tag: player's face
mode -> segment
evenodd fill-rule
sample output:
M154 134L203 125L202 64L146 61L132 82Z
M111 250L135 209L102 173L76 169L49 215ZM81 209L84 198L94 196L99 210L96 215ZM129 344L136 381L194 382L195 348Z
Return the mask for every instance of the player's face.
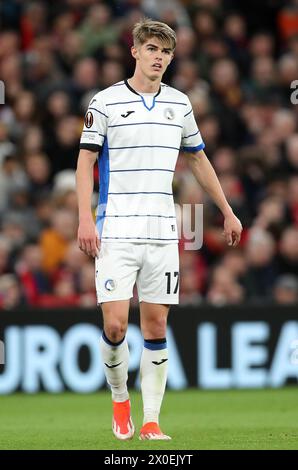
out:
M153 37L149 39L142 45L137 48L132 48L133 55L137 62L137 68L138 66L144 75L152 80L161 79L173 57L173 52L169 45L166 45L162 43L157 39Z

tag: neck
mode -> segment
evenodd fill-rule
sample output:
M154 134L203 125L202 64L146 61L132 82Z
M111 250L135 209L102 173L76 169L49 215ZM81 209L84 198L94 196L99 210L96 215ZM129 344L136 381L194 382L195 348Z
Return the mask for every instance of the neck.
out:
M159 91L160 87L161 80L160 79L152 81L147 77L141 74L136 70L132 78L128 79L128 82L131 87L136 91L142 93L156 93Z

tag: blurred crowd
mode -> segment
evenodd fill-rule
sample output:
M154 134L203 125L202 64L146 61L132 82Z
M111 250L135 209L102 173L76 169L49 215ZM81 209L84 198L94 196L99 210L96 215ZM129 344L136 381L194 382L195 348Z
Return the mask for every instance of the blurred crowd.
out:
M144 15L167 23L176 30L178 41L175 57L162 81L188 94L206 147L206 152L216 171L228 200L244 226L242 241L236 249L228 248L223 237L223 220L219 211L198 185L181 157L178 161L173 185L176 204L204 204L204 244L199 251L184 250L185 240L180 240L180 296L182 305L206 302L216 305L262 302L294 303L298 301L298 105L293 102L292 82L298 79L298 0L251 0L245 3L234 0L89 0L31 1L11 0L0 4L0 79L5 83L5 104L0 106L0 308L9 309L22 306L46 307L79 306L87 307L96 305L93 262L77 248L77 203L75 189L75 171L84 114L90 99L96 92L133 74L134 62L130 54L132 26ZM97 202L98 172L95 168L94 208Z

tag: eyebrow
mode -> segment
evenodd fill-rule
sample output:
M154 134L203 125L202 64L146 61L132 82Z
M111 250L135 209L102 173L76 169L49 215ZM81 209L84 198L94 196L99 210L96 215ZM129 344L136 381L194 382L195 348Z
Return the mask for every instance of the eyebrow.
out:
M156 45L152 44L148 43L150 44L146 44L146 47L152 47L156 49L158 48ZM172 51L172 48L163 48L162 51Z

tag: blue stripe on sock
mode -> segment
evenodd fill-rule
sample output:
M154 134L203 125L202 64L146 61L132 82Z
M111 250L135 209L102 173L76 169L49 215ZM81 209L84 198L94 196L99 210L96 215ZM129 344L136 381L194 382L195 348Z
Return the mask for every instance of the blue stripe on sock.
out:
M119 346L122 344L125 338L125 335L121 341L114 343L109 340L106 335L104 331L102 333L102 337L105 342L109 345L114 347Z
M144 340L144 346L146 349L153 350L159 350L166 349L167 347L167 342L165 341L160 343L152 342L151 342Z

